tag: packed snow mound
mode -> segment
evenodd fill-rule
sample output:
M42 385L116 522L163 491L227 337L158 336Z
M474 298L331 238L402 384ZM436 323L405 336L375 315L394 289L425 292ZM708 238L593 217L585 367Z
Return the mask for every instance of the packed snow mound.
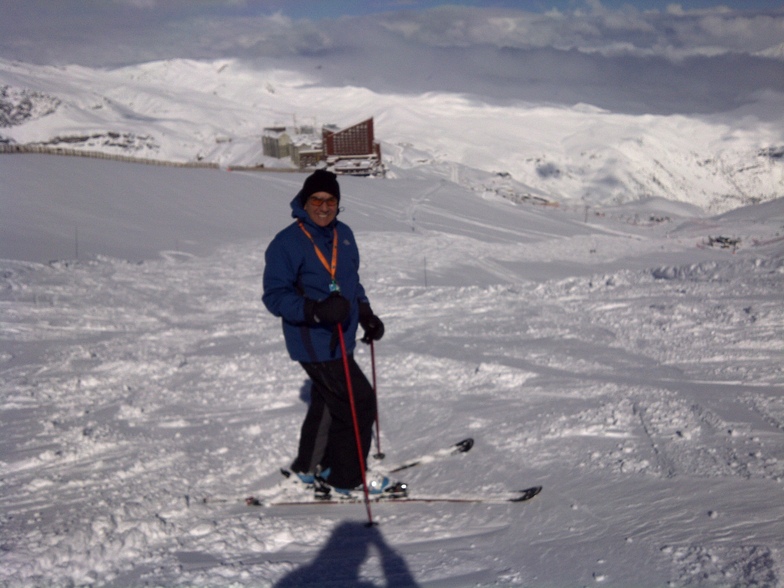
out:
M752 107L741 107L738 111L708 116L669 115L665 116L616 114L580 103L571 107L524 103L488 104L463 95L432 92L417 95L381 94L356 86L322 87L304 73L259 68L238 60L200 61L177 59L106 70L74 66L58 68L0 61L0 85L14 89L20 112L36 110L36 115L13 114L14 125L3 131L6 143L45 145L178 162L208 163L226 167L292 167L291 162L262 156L261 139L264 127L303 121L349 126L371 115L391 180L409 174L447 179L476 191L493 193L517 202L526 200L608 206L654 197L691 204L713 214L748 204L772 200L784 194L784 97L769 93Z

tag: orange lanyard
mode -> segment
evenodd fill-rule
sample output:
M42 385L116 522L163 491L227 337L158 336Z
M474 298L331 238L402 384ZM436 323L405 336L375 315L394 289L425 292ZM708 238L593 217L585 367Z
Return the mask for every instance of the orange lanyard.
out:
M336 276L336 271L338 252L338 236L336 227L333 230L333 242L331 263L328 263L324 255L315 242L312 236L305 227L303 223L299 221L299 227L310 240L319 259L324 267L331 276L330 292L340 292L340 289L335 278Z

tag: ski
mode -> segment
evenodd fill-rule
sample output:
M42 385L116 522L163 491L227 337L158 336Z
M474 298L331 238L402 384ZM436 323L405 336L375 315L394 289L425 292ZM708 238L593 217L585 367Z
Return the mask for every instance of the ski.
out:
M465 453L471 450L475 441L471 438L467 438L451 445L403 462L392 466L388 468L378 467L387 473L395 473L418 466L431 463L447 457Z
M280 472L284 478L276 484L264 490L260 490L258 495L253 499L265 504L269 503L289 501L295 503L300 502L299 495L306 490L313 490L312 486L299 482L298 478L285 468L281 468ZM448 457L462 454L470 451L475 441L471 438L466 438L450 445L388 467L378 466L378 469L388 475L395 474L402 471L419 466L432 463ZM241 500L217 497L206 497L200 500L204 503L227 503ZM383 500L389 500L388 496Z
M428 495L383 494L369 497L370 502L374 504L401 503L451 503L474 504L497 504L520 503L529 501L542 492L542 486L535 486L522 490L480 495L462 495L458 494ZM352 505L364 503L364 495L339 496L329 495L329 497L304 499L278 499L266 500L249 497L245 500L248 506L261 507L326 505Z

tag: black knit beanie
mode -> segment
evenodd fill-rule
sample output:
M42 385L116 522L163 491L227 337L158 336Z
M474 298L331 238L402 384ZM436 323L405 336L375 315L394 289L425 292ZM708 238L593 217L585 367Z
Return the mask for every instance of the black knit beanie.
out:
M305 180L303 187L299 194L299 201L303 209L309 197L313 194L319 192L326 192L337 198L339 204L340 199L340 188L335 174L329 171L318 169Z

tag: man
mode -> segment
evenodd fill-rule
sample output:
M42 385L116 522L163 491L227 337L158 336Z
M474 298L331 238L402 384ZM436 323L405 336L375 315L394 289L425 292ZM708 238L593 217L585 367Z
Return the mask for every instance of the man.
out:
M358 323L363 326L365 343L381 339L384 333L384 324L373 312L359 278L359 254L352 230L338 219L340 190L335 174L319 169L305 180L303 187L291 203L293 223L276 235L266 250L262 301L272 314L281 318L286 346L291 358L300 363L311 380L311 403L302 426L298 454L291 468L305 483L312 483L317 474L338 492L349 493L361 485L363 480L346 378L344 360L339 343L338 325L342 326L353 394L361 449L365 462L372 442L372 428L376 412L376 398L372 387L353 358ZM370 493L380 493L389 486L389 479L380 475L366 479Z

